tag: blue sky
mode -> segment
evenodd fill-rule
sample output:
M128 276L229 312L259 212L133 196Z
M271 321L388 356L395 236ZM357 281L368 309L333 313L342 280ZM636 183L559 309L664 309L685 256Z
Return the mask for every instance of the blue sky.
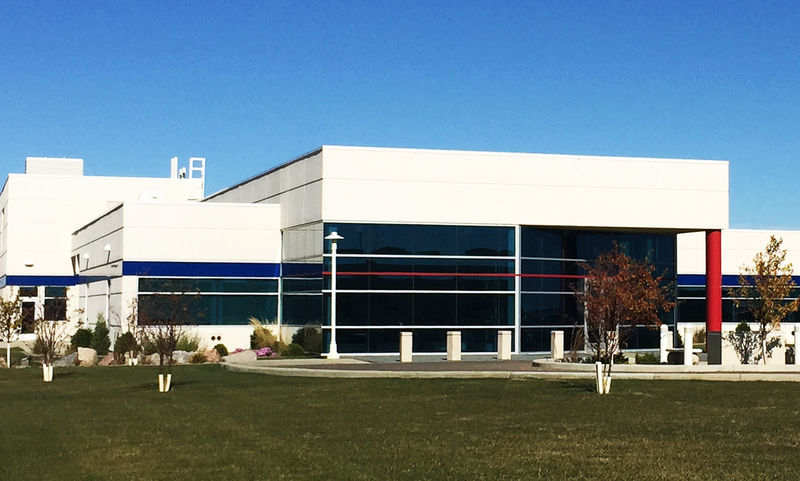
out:
M393 1L213 2L193 1L37 2L5 0L0 11L0 173L21 172L27 155L84 157L88 174L166 176L170 157L207 156L207 194L325 144L724 159L731 161L731 226L800 228L800 40L800 2L747 2L641 1L621 2L513 1L401 2Z

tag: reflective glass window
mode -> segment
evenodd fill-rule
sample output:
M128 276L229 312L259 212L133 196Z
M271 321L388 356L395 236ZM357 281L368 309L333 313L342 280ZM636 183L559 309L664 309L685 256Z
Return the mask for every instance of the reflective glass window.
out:
M457 279L457 286L458 290L506 290L510 291L514 289L514 277L510 275L502 276L490 276L493 274L514 274L514 261L479 259L461 259L458 263L458 271L460 275ZM480 274L474 277L468 276L464 276L464 274Z
M22 333L34 333L35 319L35 302L23 302L22 305L21 321L22 327Z
M415 231L415 246L414 253L417 255L455 255L458 251L458 229L454 226L406 226Z
M582 274L582 270L576 262L571 261L549 260L522 260L522 275L521 284L522 291L553 292L573 292L573 288L581 285L582 279L574 277Z
M220 292L243 293L275 293L278 289L278 279L232 279L224 278L220 279L208 278L139 278L139 292Z
M446 330L442 329L420 329L412 331L412 341L413 351L422 353L429 352L446 352ZM398 338L398 343L395 350L399 350L399 335Z
M513 295L499 294L457 294L457 303L458 325L513 325L513 303L514 299Z
M324 235L335 231L344 238L338 242L338 253L347 254L435 255L500 256L514 256L514 229L510 227L422 225L366 224L330 224L325 224ZM330 252L330 243L326 241L324 248L326 253Z
M458 229L458 255L479 256L514 256L514 229L505 227L465 226L460 226Z
M413 295L409 294L368 294L369 310L369 325L411 325L413 321Z
M355 294L337 293L337 324L353 326L358 326L369 325L369 299L368 294ZM330 294L325 294L325 305L324 303L326 325L330 325Z
M44 304L44 320L66 320L66 299L62 297L63 298L57 298L45 299Z
M322 302L323 298L322 294L316 295L300 295L284 294L282 297L283 303L282 307L283 323L287 325L293 325L322 324L321 318L322 310Z
M562 245L562 232L558 230L523 227L521 229L521 255L525 257L563 258Z
M498 329L466 329L461 331L462 341L462 350L465 352L497 352L497 345ZM511 344L515 346L514 333L512 330L512 335Z
M24 286L19 288L19 293L20 297L37 297L38 295L38 288L35 286Z
M582 323L582 318L577 310L577 305L574 296L570 294L523 294L521 301L521 325L534 326L559 325L572 326L578 323Z
M413 259L403 258L399 259L395 258L371 258L369 262L372 275L368 278L369 284L369 288L375 290L411 290L414 286L414 280L411 275L413 272Z
M456 325L457 321L457 294L415 294L413 307L414 317L414 325Z
M582 327L578 328L525 328L521 329L521 336L520 340L522 352L546 352L550 351L550 345L551 331L558 330L564 332L564 345L565 351L569 351L574 347L579 350L583 350L582 337ZM573 336L577 336L578 345L573 346Z
M322 288L322 278L312 279L301 279L283 278L283 292L286 293L315 292L320 292Z
M58 287L46 286L45 289L45 297L66 297L66 287Z
M448 259L434 259L414 258L414 272L422 274L446 274L458 272L458 264L452 260ZM417 290L456 290L458 286L456 276L446 276L442 275L426 276L422 275L414 277L414 288Z

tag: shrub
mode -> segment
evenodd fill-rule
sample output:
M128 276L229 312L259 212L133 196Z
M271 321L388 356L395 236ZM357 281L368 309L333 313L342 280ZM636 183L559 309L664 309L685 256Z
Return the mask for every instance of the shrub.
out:
M693 345L701 345L705 346L706 342L706 332L705 328L700 328L702 329L695 330L693 334Z
M250 317L249 321L253 329L250 339L250 345L251 349L256 349L273 346L277 340L272 332L266 327L262 325L261 321L254 317Z
M739 358L742 364L750 364L759 345L759 340L756 334L752 332L747 322L743 321L733 331L729 333L724 337L731 345ZM754 362L759 362L757 357Z
M150 338L148 338L142 341L141 348L143 353L148 356L154 354L158 352L158 348L154 340Z
M184 334L179 337L176 344L175 350L190 352L198 351L199 346L199 339L196 335L192 335Z
M206 360L206 356L204 352L194 352L190 358L190 363L193 364L200 364L205 362Z
M636 364L660 364L660 360L656 355L652 353L648 353L640 354L637 353L635 357Z
M227 356L229 354L228 350L225 345L220 343L220 344L215 345L214 348L221 357Z
M114 353L123 355L128 352L134 352L138 351L138 344L132 332L126 332L117 337L114 347Z
M92 329L80 328L72 335L70 342L71 346L75 348L80 347L86 348L91 346L93 334Z
M34 342L32 350L34 354L38 355L42 354L44 349L43 344L41 339L37 336Z
M305 352L302 346L296 343L291 343L286 350L285 357L301 357L305 356Z
M22 360L28 356L22 348L16 347L12 347L10 351L11 355L11 366L19 365Z
M786 365L790 365L794 364L795 356L795 346L789 346L786 348L785 355L785 363Z
M629 361L627 357L621 351L614 354L613 358L614 364L628 364Z
M277 354L281 356L285 356L288 349L288 345L285 343L280 341L276 341L272 346L272 350Z
M292 336L292 342L300 345L308 352L320 353L322 350L322 334L320 329L309 327L303 327Z
M97 323L91 339L91 347L96 351L98 355L104 355L109 352L111 343L109 336L109 330L101 315L98 315Z

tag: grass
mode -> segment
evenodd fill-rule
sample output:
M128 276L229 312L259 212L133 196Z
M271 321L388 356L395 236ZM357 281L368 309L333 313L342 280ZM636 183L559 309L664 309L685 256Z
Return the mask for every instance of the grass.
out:
M10 351L11 357L11 365L13 366L18 365L23 358L28 357L24 350L18 347L12 347ZM7 352L5 348L0 349L0 354L5 361Z
M378 380L290 378L228 372L215 365L176 367L172 393L157 393L157 370L151 367L57 368L54 383L42 383L39 369L13 369L0 371L0 405L4 414L0 452L0 479L170 480L181 479L256 480L276 479L379 480L453 479L464 480L594 479L697 480L795 479L800 432L796 422L800 413L800 383L662 382L615 380L611 396L597 396L588 381L496 380Z

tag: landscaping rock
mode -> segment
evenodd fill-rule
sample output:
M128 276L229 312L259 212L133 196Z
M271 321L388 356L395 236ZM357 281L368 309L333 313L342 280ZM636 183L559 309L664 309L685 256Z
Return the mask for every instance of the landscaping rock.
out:
M212 349L205 351L206 361L207 362L216 363L220 361L221 360L221 356L219 355L218 351L214 349Z
M6 360L5 357L0 357L0 368L6 368L7 366Z
M80 366L92 366L96 364L98 360L97 353L94 349L90 348L78 347L77 358L79 362Z
M101 366L108 366L113 364L114 362L114 354L109 352L109 353L104 356L99 362L98 365Z
M147 360L146 364L159 365L159 355L158 353L154 353L146 357L146 361Z
M67 367L75 365L75 361L77 357L77 352L75 352L62 357L54 361L53 364L56 367Z
M258 360L255 352L251 350L247 350L236 353L232 353L222 358L222 362L233 362L237 363L246 362L252 362Z
M189 353L188 351L177 350L173 352L172 358L174 363L181 364L188 364L193 353Z

